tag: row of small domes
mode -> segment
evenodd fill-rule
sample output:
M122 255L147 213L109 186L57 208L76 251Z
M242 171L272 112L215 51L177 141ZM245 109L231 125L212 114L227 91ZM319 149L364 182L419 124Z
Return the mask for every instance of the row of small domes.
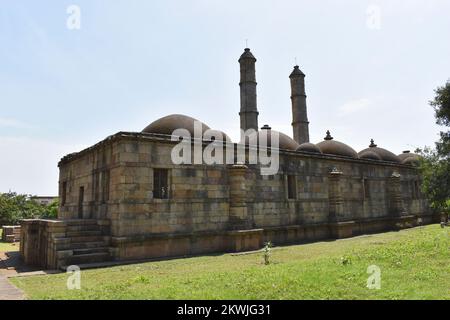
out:
M316 144L310 143L304 143L300 145L290 137L278 131L279 137L279 148L283 149L303 152L327 154L353 158L367 159L385 161L405 164L416 165L418 161L418 155L406 151L398 156L383 148L378 147L372 139L369 148L363 150L358 153L351 147L341 142L334 140L329 131L327 131L327 134L323 141ZM203 134L207 129L211 133L220 133L226 141L231 142L231 138L223 132L218 130L211 130L209 126L197 120L188 116L178 114L174 114L158 119L145 128L142 132L147 133L152 133L168 135L172 135L176 129L184 129L188 131L191 136L194 136L194 123L197 121L201 124ZM262 130L272 130L269 126L265 125ZM270 135L267 135L267 142L270 146ZM257 135L259 139L261 130Z

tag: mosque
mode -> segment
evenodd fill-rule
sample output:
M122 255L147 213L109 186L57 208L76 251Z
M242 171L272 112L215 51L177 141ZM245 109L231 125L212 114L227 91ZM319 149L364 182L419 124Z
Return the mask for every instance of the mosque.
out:
M275 174L261 175L259 164L252 164L247 161L221 164L174 164L171 157L172 150L179 141L173 137L174 130L182 129L194 136L196 120L186 115L172 114L152 122L140 132L119 132L82 151L64 156L59 163L59 215L57 220L23 220L22 225L21 253L26 263L46 268L64 268L70 265L94 266L112 262L195 255L220 252L234 252L260 249L267 240L277 245L341 238L404 228L437 221L420 190L421 178L417 169L418 155L406 151L398 155L378 146L371 139L369 147L358 152L348 145L335 139L328 130L323 141L310 143L305 90L305 74L296 65L290 75L293 137L277 131L278 141L279 167ZM239 58L240 72L240 128L244 130L275 133L267 124L259 128L255 70L256 58L247 47ZM228 135L223 134L225 143L236 148L243 147L247 153L252 149L252 145L232 142ZM200 121L202 132L211 128ZM200 141L202 148L212 141Z

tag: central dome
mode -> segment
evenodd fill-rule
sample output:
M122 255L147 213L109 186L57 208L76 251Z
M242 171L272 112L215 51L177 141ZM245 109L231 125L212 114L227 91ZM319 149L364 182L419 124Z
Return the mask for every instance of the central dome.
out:
M142 132L147 133L151 133L168 135L172 135L176 129L186 129L190 133L191 137L194 137L194 126L195 122L201 123L202 130L202 134L211 127L198 120L188 116L179 114L173 114L161 118L153 122L145 128L144 128Z
M331 136L329 131L327 131L327 134L323 141L315 145L325 154L328 154L341 156L354 158L358 158L358 154L357 153L354 149L347 145L341 142L333 140Z
M194 135L194 127L196 122L201 125L202 130L201 134L203 139L222 141L228 142L232 142L229 136L223 131L210 129L206 124L194 118L185 115L177 114L172 114L159 119L153 122L141 131L144 133L150 133L168 135L173 135L173 132L178 129L184 129L188 131L191 138L195 138ZM211 139L205 136L206 130L209 137L215 137Z

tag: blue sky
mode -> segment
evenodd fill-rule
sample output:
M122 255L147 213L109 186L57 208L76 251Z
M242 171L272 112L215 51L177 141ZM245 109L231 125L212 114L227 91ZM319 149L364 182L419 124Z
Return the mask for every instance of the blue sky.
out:
M223 130L236 141L239 135L239 68L237 60L245 47L245 38L257 59L259 125L267 124L292 136L289 76L296 59L305 75L311 141L316 143L322 140L328 128L336 139L349 144L358 151L368 146L371 137L377 144L396 153L419 146L430 145L436 140L439 129L434 123L433 110L427 104L433 96L433 90L450 78L450 43L447 39L450 29L450 1L432 0L261 1L200 0L196 1L99 1L10 1L1 3L0 19L0 193L10 190L40 195L57 193L58 161L65 154L80 150L118 131L139 131L155 119L171 113L187 114L205 122L211 127ZM66 27L67 7L73 4L81 8L81 30L70 30ZM379 28L371 28L367 20L373 18L372 7L379 9Z

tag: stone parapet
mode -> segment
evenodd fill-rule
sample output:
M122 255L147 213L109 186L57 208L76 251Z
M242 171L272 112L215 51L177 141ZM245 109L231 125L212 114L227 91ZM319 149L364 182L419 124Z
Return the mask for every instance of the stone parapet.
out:
M26 264L41 267L47 269L56 269L58 266L58 259L56 252L61 243L57 241L60 238L64 238L66 235L66 222L62 220L25 219L21 221L21 234L20 249L21 255Z

